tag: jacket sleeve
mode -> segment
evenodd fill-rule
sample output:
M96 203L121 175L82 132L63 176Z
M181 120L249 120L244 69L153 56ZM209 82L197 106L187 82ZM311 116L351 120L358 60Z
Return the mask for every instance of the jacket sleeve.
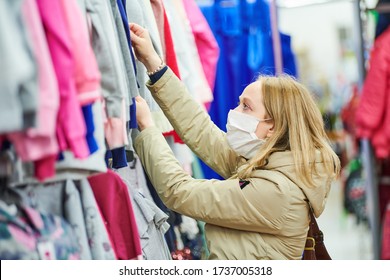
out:
M135 141L135 149L152 183L165 205L169 208L179 213L207 223L229 228L266 233L278 233L285 223L289 207L289 187L279 185L263 179L250 179L245 187L240 186L238 179L214 180L194 179L183 170L173 154L161 133L154 127L149 127L141 132Z
M218 128L210 119L209 115L205 111L189 94L183 83L175 76L171 69L168 68L164 75L154 84L148 82L147 85L153 96L176 131L181 138L198 157L224 178L230 177L235 171L237 165L238 157L234 151L229 146L226 140L225 133Z

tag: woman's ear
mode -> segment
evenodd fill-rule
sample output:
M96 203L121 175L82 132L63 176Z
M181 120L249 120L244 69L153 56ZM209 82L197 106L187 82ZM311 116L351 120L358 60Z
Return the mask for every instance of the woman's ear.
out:
M267 133L266 137L269 138L273 135L274 131L274 124L272 124L272 128L271 126L267 131Z

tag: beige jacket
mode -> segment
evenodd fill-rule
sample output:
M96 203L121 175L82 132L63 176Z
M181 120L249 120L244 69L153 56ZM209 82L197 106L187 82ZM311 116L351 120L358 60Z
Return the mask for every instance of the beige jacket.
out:
M238 157L228 145L225 135L210 119L208 115L190 96L181 81L169 70L154 84L148 86L157 102L175 129L188 146L207 164L227 180L213 180L195 179L185 173L171 151L160 131L153 126L142 131L135 141L135 148L148 175L164 203L171 209L189 217L206 222L206 237L211 259L300 259L302 254L307 233L309 220L307 204L305 200L305 194L314 209L316 217L322 213L330 186L329 180L316 178L316 189L307 188L296 178L292 155L289 151L274 153L269 159L268 170L258 170L253 172L253 176L247 180L249 184L240 187L239 179L230 179L240 165L245 164L245 159ZM317 167L321 170L322 166L320 153L317 155Z

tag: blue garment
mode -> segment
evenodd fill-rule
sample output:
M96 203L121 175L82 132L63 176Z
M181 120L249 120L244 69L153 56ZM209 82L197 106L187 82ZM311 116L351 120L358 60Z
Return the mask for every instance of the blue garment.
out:
M296 65L295 56L292 50L291 43L291 36L290 36L286 34L280 33L281 37L282 52L283 68L283 72L287 74L295 77L298 78L298 73Z
M112 160L112 168L117 169L122 168L128 166L127 159L127 152L124 147L120 147L112 150L107 150L105 154L105 158L106 166L110 168L110 166L109 161Z
M92 154L98 150L98 145L95 138L94 137L94 133L95 129L93 117L92 108L92 104L87 104L89 105L82 106L82 111L86 126L87 133L86 136L87 143L89 148L90 154Z
M136 66L134 54L133 55L132 49L130 33L129 26L128 27L129 21L127 16L126 7L126 0L117 0L117 3L118 7L122 20L127 39L129 47L132 64L134 68L134 72L136 76L137 75L137 71ZM130 116L129 127L130 129L137 128L136 115L136 106L134 98L132 98L133 103L130 106ZM137 84L138 88L140 87L137 80Z
M122 168L128 166L127 161L125 148L124 147L120 147L120 148L113 149L111 150L112 158L112 168L117 169Z
M136 105L135 98L132 98L132 105L130 105L130 115L129 128L131 129L135 129L137 128L136 111Z
M385 13L383 14L379 14L378 16L377 23L375 29L375 39L379 37L390 25L390 15L389 13Z
M130 33L129 27L128 25L129 23L126 10L126 0L117 0L117 3L118 7L122 20L128 43L131 57L132 60L135 73L136 75L137 73L137 71L135 63L135 58L133 52L131 51L132 49Z
M259 74L271 75L275 75L275 69L269 7L268 1L264 0L255 0L251 1L243 0L216 0L207 2L203 1L199 2L198 4L210 27L218 43L220 50L220 54L217 67L216 79L214 91L214 99L211 104L209 112L211 120L221 129L226 131L227 116L230 109L236 108L239 97L247 85L255 80ZM283 60L284 72L296 76L297 74L294 57L291 47L291 38L287 35L281 33L281 44ZM222 179L222 177L212 170L205 164L201 162L202 167L205 178L212 179L210 178Z

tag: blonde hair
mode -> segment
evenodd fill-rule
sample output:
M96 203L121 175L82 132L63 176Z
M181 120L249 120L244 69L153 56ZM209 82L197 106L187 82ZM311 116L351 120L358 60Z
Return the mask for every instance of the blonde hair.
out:
M260 82L264 106L266 110L267 118L272 118L274 125L274 131L272 135L260 149L254 158L250 160L248 165L238 171L237 177L242 178L249 178L253 170L258 169L265 169L270 155L275 152L280 151L290 150L292 153L298 178L309 187L314 185L312 174L319 175L315 165L316 151L320 151L325 169L326 175L333 178L339 174L340 170L340 160L331 147L324 128L323 118L312 96L307 89L307 88L288 75L278 77L261 76L256 80Z

